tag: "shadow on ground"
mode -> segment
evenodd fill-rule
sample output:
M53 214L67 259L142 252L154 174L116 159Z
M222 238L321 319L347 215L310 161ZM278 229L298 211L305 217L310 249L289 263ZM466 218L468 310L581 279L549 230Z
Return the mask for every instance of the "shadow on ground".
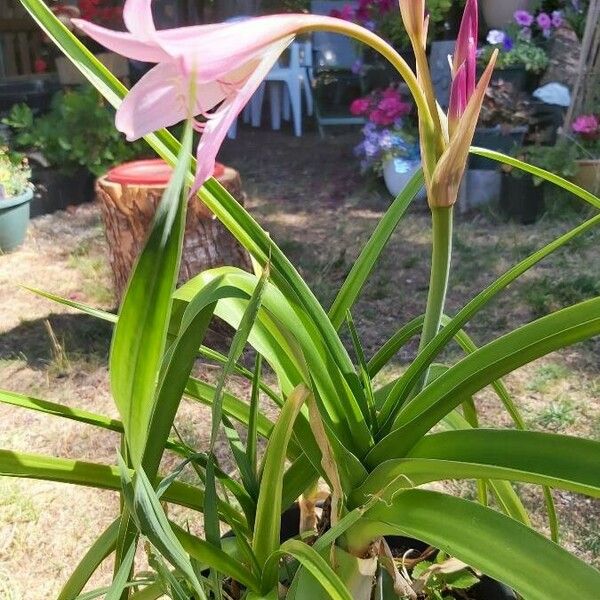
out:
M113 325L82 314L52 314L46 317L29 321L24 321L16 327L0 334L0 360L10 360L17 359L26 360L30 368L43 369L53 362L74 358L102 363L107 360Z

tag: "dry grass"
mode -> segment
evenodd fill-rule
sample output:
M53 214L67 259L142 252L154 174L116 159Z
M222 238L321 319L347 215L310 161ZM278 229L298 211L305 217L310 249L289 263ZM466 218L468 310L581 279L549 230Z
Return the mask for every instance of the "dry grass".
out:
M52 304L17 287L19 282L111 309L110 280L99 213L95 206L86 206L74 211L34 220L25 247L0 259L0 289L5 299L0 320L0 386L116 417L109 392L106 365L110 328ZM390 202L379 187L366 186L357 174L351 154L352 135L320 141L308 136L299 141L280 134L244 132L236 144L225 148L223 159L241 169L249 196L248 205L297 266L327 306L352 265L358 251ZM54 599L69 571L92 541L117 513L117 495L65 485L0 478L0 600ZM600 438L600 373L597 362L598 342L590 342L552 355L517 371L506 380L531 427ZM427 210L413 208L394 236L353 313L369 356L404 322L420 313L426 296L429 234ZM589 281L600 281L599 232L592 232L536 269L485 309L468 328L480 344L539 314L590 295ZM580 216L569 211L559 219L549 215L532 228L503 222L493 214L459 217L456 229L457 243L448 309L452 314L472 295L517 260L566 230ZM117 436L30 412L0 405L0 448L114 463ZM563 523L563 541L569 549L600 566L600 503L562 492L555 495ZM209 437L207 409L184 401L176 424L186 439L202 449ZM486 425L507 426L511 425L494 395L486 389L476 398ZM522 487L536 525L546 531L540 494L529 486ZM382 381L398 375L414 352L415 344L409 344L381 376ZM108 581L111 566L106 563L93 580L95 585ZM217 371L208 365L198 365L198 375L213 381ZM471 494L471 486L448 481L447 487L458 493ZM235 380L232 387L242 396L248 393L248 386ZM189 515L183 509L170 514L183 523ZM45 321L49 321L61 351L50 339ZM458 358L458 348L451 348L444 357L449 361Z

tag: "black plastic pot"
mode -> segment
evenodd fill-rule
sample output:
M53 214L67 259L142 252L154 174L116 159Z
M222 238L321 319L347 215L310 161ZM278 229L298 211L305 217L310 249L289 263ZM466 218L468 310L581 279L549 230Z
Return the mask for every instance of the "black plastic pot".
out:
M527 84L528 74L524 67L512 67L508 68L494 70L491 81L494 83L501 81L511 83L515 92L519 92L524 90Z
M13 105L21 103L25 103L36 113L44 112L50 107L50 103L53 96L61 87L56 79L48 76L40 75L30 78L24 79L20 77L14 78L6 78L0 81L0 116L8 114Z
M503 174L502 178L500 200L500 208L505 215L510 219L525 225L535 223L539 217L543 214L545 206L544 199L544 185L535 185L532 177L528 175L521 175L517 177L510 174Z
M508 129L499 126L492 128L477 128L473 140L473 145L504 153L511 153L514 149L522 145L527 131L527 127L515 127ZM490 169L494 170L499 168L498 162L478 156L471 156L469 162L469 169L479 170Z
M483 576L478 584L470 589L469 593L474 600L517 600L517 596L514 591L505 585L486 576ZM283 513L281 519L281 524L280 543L299 535L300 510L296 503ZM392 551L396 556L401 556L408 550L412 549L422 552L426 550L428 545L422 541L402 536L386 536L386 540Z
M94 197L94 176L87 169L81 168L71 174L67 174L53 168L47 168L33 167L33 180L36 190L34 197L31 203L31 217L52 213L64 209L70 205L77 205L92 201Z

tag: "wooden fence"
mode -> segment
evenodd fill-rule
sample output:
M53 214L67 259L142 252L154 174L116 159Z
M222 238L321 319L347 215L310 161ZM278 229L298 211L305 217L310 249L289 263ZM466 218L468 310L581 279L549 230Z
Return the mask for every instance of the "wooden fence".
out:
M9 77L34 73L35 59L39 55L43 43L42 32L17 0L0 0L0 77Z

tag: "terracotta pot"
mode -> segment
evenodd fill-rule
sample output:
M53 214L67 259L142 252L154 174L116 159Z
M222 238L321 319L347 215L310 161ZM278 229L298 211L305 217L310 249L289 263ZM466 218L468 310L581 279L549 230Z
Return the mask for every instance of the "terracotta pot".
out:
M578 169L574 179L575 183L581 187L597 195L600 195L600 159L594 159L590 160L577 160Z
M530 11L534 2L531 0L482 0L481 5L482 13L486 23L490 29L501 29L513 20L513 16L515 11L523 9Z

